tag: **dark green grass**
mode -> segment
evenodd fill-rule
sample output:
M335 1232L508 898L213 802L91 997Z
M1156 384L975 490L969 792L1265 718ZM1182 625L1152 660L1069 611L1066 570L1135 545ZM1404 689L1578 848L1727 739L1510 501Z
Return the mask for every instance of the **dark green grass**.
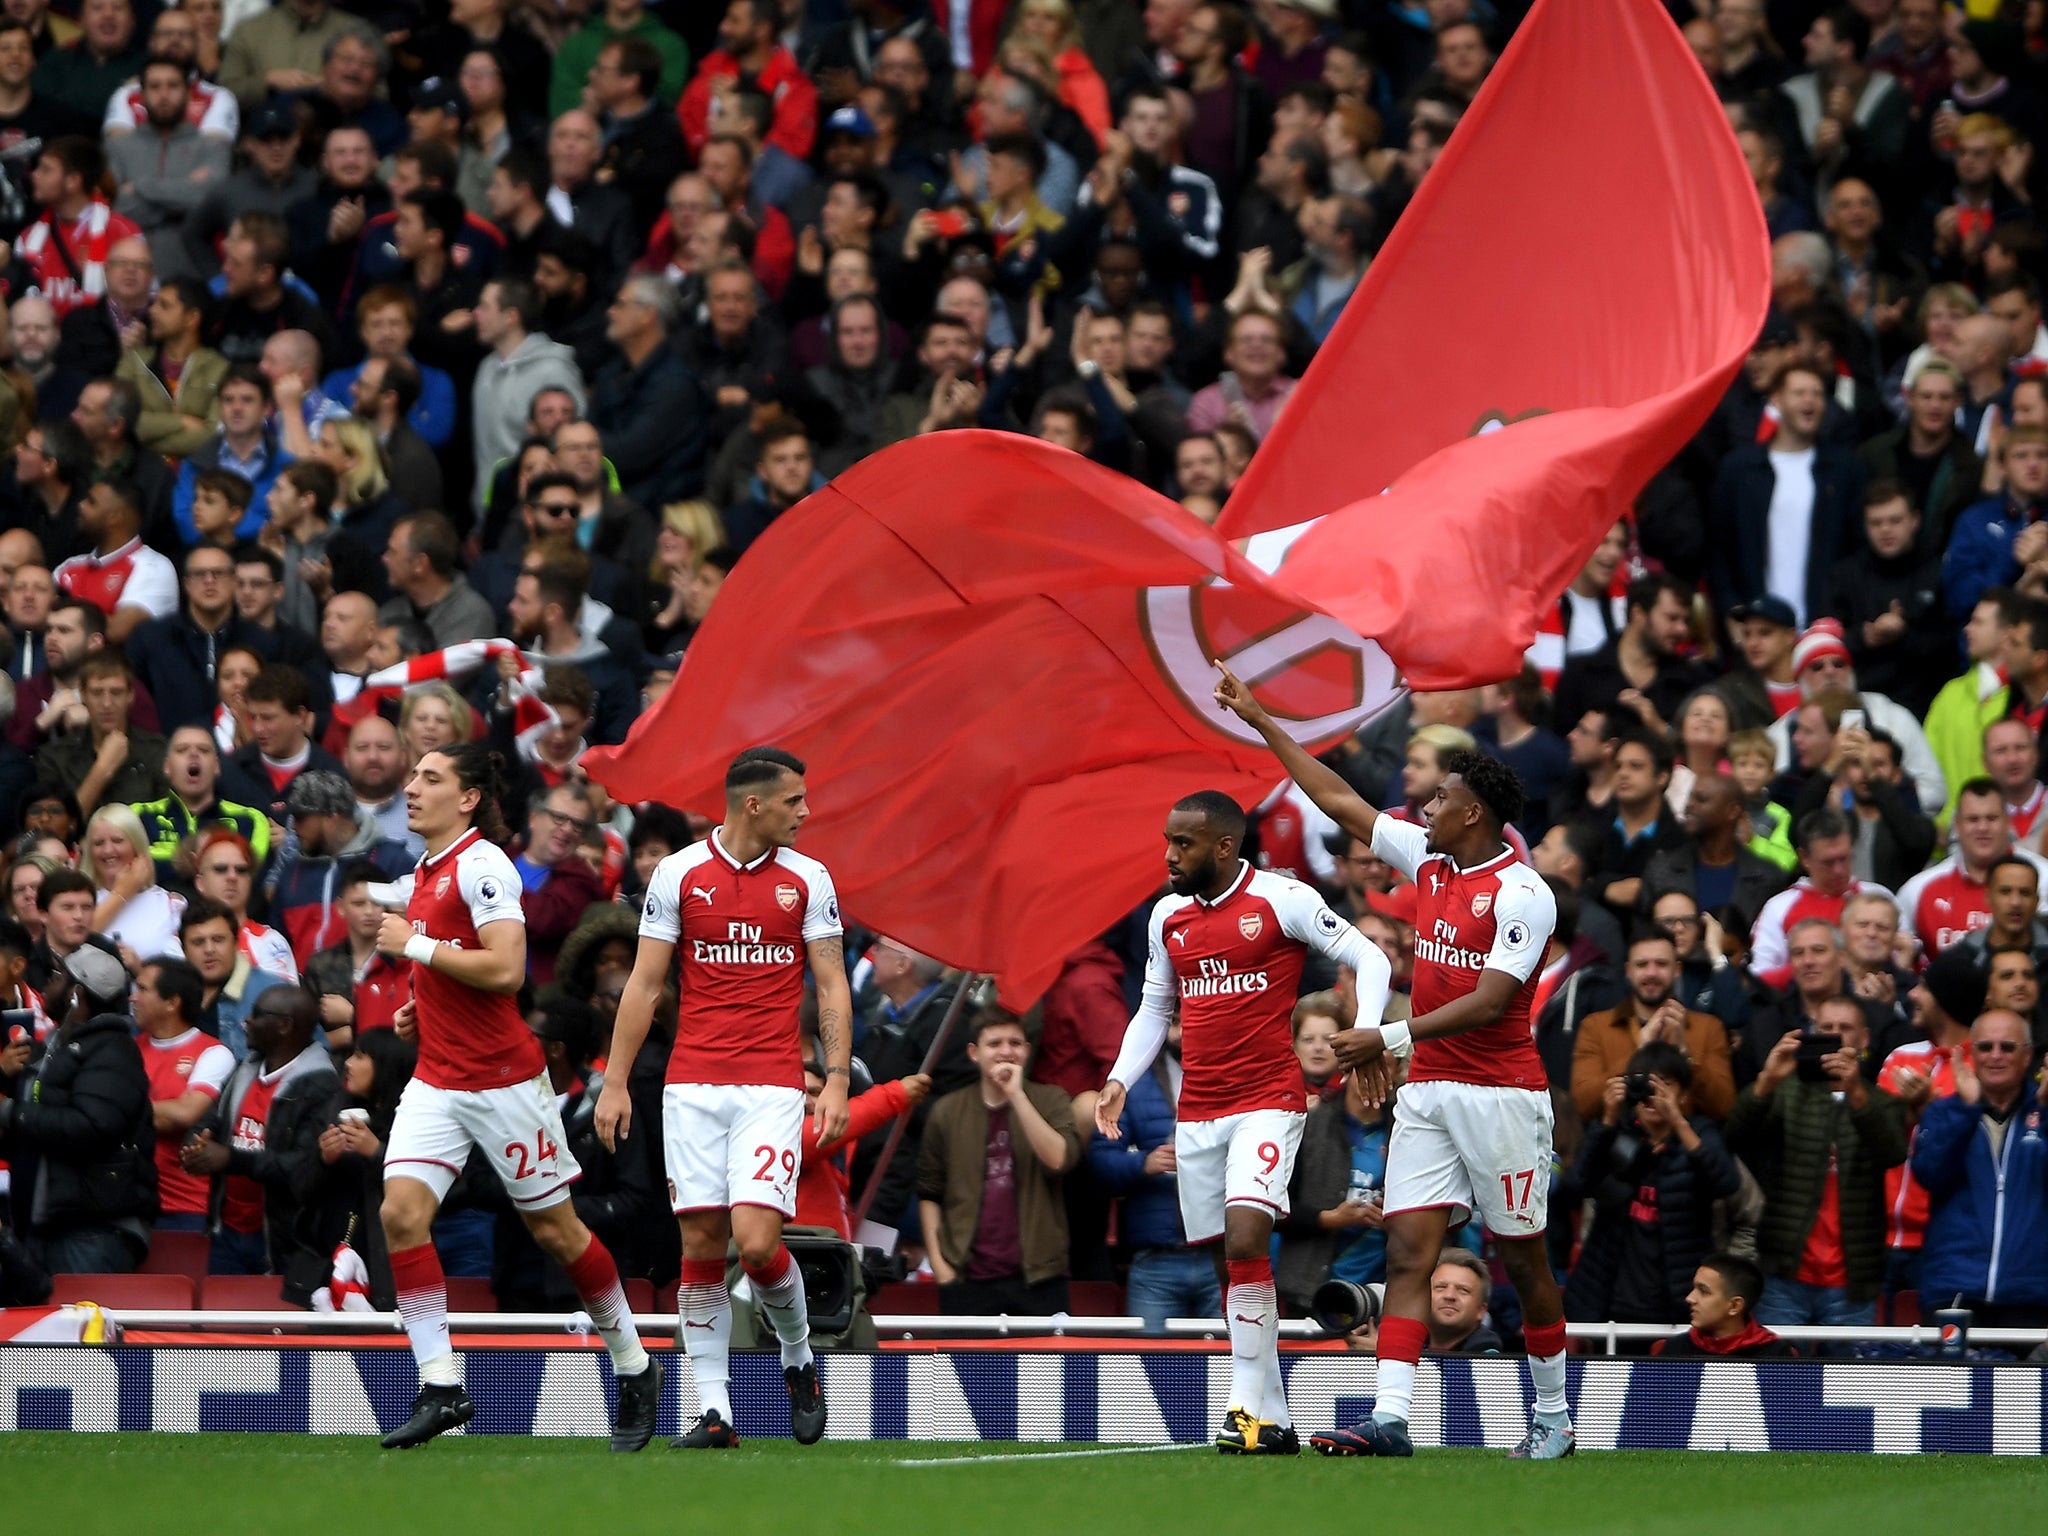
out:
M1139 1533L1309 1533L1326 1531L1548 1533L1570 1536L1778 1533L1815 1536L2029 1529L2048 1497L2048 1467L2036 1460L1949 1456L1755 1455L1648 1452L1586 1453L1564 1464L1512 1465L1493 1451L1424 1452L1411 1463L1223 1458L1203 1448L1100 1458L972 1464L971 1457L1061 1451L1051 1446L752 1442L722 1455L669 1452L660 1443L638 1457L611 1457L597 1442L465 1436L402 1455L380 1452L372 1441L287 1436L22 1433L0 1436L0 1483L6 1530L25 1533L240 1536L248 1532L436 1532L454 1536L705 1531L722 1536L901 1536L932 1531L954 1536L1135 1536ZM946 1457L961 1466L903 1466Z

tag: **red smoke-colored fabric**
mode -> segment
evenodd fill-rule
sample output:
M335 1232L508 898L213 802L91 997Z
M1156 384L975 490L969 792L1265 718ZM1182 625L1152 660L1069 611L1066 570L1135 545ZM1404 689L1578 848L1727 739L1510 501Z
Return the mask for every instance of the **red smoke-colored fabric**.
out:
M800 846L828 865L850 916L953 964L994 974L1013 1005L1039 996L1070 954L1132 910L1163 878L1161 831L1170 804L1199 787L1257 804L1278 777L1270 754L1209 702L1213 659L1225 658L1301 741L1332 742L1397 696L1396 661L1416 687L1458 686L1507 676L1609 518L1703 421L1761 325L1769 278L1764 226L1726 122L1678 33L1654 0L1540 0L1235 494L1223 529L1206 529L1162 496L1070 453L1020 436L966 430L913 439L865 460L777 521L730 577L670 692L621 747L588 752L585 764L614 796L719 812L724 765L747 745L774 742L807 760L813 815ZM1255 540L1248 560L1228 540L1318 519L1267 576L1283 537ZM1488 411L1549 413L1471 437Z

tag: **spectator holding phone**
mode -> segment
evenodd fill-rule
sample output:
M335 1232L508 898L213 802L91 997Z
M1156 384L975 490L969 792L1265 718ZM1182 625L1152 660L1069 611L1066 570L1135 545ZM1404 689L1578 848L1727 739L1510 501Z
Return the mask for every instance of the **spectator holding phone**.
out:
M1725 1129L1728 1144L1754 1171L1765 1193L1766 1209L1758 1231L1759 1263L1768 1280L1755 1316L1768 1326L1870 1326L1885 1270L1884 1171L1902 1164L1907 1154L1905 1105L1893 1095L1866 1083L1861 1062L1870 1038L1862 1005L1853 998L1839 995L1818 1004L1811 1031L1788 1032L1772 1046L1755 1080L1740 1093Z

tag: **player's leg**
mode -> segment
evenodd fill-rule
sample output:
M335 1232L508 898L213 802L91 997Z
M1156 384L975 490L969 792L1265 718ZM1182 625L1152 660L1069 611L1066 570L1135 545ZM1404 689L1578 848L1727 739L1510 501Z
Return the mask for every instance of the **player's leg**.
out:
M825 1433L826 1412L811 1344L802 1274L782 1240L783 1223L794 1215L795 1187L801 1164L801 1139L806 1106L804 1093L795 1089L753 1088L744 1091L749 1100L735 1117L729 1144L742 1153L729 1183L731 1228L739 1259L760 1308L776 1333L791 1407L792 1430L799 1443L813 1444Z
M1228 1286L1225 1299L1233 1356L1233 1397L1256 1419L1254 1441L1247 1448L1262 1454L1299 1454L1299 1441L1292 1428L1278 1356L1279 1307L1271 1264L1271 1237L1275 1219L1287 1212L1287 1194L1306 1116L1268 1109L1234 1117L1226 1153L1224 1258Z
M1184 1229L1190 1248L1206 1249L1215 1263L1226 1325L1233 1339L1232 1383L1222 1423L1215 1440L1219 1452L1240 1454L1257 1446L1259 1405L1263 1395L1263 1373L1253 1382L1237 1361L1237 1324L1232 1323L1227 1256L1224 1245L1227 1216L1225 1197L1230 1135L1236 1116L1223 1119L1179 1122L1175 1128L1176 1184Z
M468 1156L472 1142L453 1111L453 1094L414 1080L401 1095L386 1148L384 1193L380 1213L399 1307L418 1372L419 1390L407 1421L381 1439L386 1449L410 1449L466 1422L475 1414L451 1347L445 1275L430 1235L433 1219Z
M1461 1145L1468 1150L1468 1166L1475 1194L1475 1211L1492 1237L1522 1306L1525 1338L1536 1399L1530 1432L1510 1454L1514 1459L1556 1459L1573 1454L1575 1446L1567 1399L1567 1338L1561 1292L1550 1265L1545 1234L1553 1152L1551 1103L1547 1092L1453 1085L1459 1090L1445 1112Z
M565 1190L561 1199L541 1209L521 1209L522 1218L539 1246L563 1268L608 1349L619 1390L611 1444L614 1451L637 1452L649 1443L656 1428L663 1378L662 1366L642 1346L614 1259L602 1241L582 1222Z
M730 1105L722 1089L692 1084L670 1084L664 1089L664 1158L683 1249L678 1297L680 1333L697 1387L700 1415L673 1444L677 1448L728 1448L737 1444L730 1398L729 1359L733 1315L726 1279L726 1258L731 1235L727 1195L727 1134Z
M1461 1157L1435 1113L1437 1083L1411 1084L1397 1100L1388 1153L1384 1232L1387 1242L1387 1282L1377 1334L1376 1400L1368 1423L1312 1436L1311 1444L1326 1455L1404 1456L1413 1454L1408 1429L1417 1370L1427 1339L1429 1280L1453 1217L1462 1220L1473 1198Z

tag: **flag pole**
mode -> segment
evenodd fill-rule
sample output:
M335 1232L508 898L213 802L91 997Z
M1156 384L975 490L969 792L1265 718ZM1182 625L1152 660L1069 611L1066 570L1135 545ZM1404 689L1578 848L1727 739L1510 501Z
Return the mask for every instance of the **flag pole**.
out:
M894 1120L889 1135L858 1204L851 1216L851 1224L856 1233L877 1196L884 1177L901 1143L914 1108L908 1108ZM969 994L979 986L983 978L979 973L966 973L926 1052L919 1069L920 1074L931 1075L940 1054L949 1040L961 1016Z

